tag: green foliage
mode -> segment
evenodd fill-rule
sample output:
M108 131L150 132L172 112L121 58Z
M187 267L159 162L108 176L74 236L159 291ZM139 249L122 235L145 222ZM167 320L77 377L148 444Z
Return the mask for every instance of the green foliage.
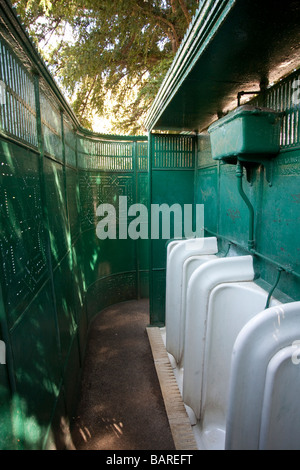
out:
M72 103L73 108L82 124L90 129L94 114L100 116L111 112L114 131L129 134L139 134L144 132L142 123L184 35L188 25L198 5L198 0L69 0L18 0L14 4L24 23L47 63Z

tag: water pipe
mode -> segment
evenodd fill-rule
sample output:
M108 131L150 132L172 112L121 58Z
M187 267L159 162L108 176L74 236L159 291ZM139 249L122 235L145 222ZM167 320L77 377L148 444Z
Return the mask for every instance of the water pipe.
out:
M260 90L258 91L242 91L238 93L237 97L238 103L238 107L242 106L241 105L241 98L242 96L247 94L248 95L256 95L261 93L262 91Z
M273 294L279 282L283 268L278 268L278 272L276 280L274 285L270 291L268 296L266 304L265 309L268 309L270 305L270 301Z
M254 243L255 245L254 238L254 210L252 205L245 193L243 189L243 185L242 181L243 175L243 167L240 161L237 162L236 177L237 175L238 189L239 193L246 204L248 208L249 212L249 230L248 249L250 250L254 249Z

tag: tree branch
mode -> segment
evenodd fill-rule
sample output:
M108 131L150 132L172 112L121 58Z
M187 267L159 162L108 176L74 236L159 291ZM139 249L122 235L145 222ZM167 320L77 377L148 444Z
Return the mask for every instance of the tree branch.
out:
M171 41L172 42L172 46L173 52L176 52L180 44L180 41L175 27L173 23L167 19L161 16L155 15L154 18L160 22L161 22L167 25L172 32L170 35L169 31L166 31L166 33Z
M93 90L95 85L98 78L98 76L95 76L89 90L87 94L80 110L80 117L82 118L86 108L87 107L89 98Z
M186 19L188 25L189 25L192 19L191 15L190 14L186 5L186 4L185 0L178 0L179 4L184 15Z
M174 23L168 19L164 16L158 14L158 9L151 6L149 2L140 4L137 0L136 5L139 9L144 15L149 15L156 20L157 24L162 24L168 27L167 28L163 28L166 34L169 38L171 40L173 52L176 52L180 44L180 40L175 27ZM144 6L147 5L147 7Z

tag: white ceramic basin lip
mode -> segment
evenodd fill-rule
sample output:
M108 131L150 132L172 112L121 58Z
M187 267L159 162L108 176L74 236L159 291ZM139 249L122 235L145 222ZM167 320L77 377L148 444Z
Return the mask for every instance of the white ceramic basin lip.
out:
M184 241L185 240L174 240L170 242L167 245L167 260L168 260L170 255L172 251L175 247L176 246Z
M181 308L182 287L183 265L185 260L194 255L205 255L216 254L218 250L217 240L214 236L209 238L198 238L185 240L173 246L167 259L166 288L165 322L166 324L166 347L168 352L173 355L176 361L179 362L182 353L180 347L183 342L180 338L184 331L182 323Z
M300 340L300 302L292 302L269 308L257 315L245 325L239 334L234 345L232 359L230 383L229 402L226 424L226 449L258 449L259 443L261 416L263 405L266 370L271 360L281 349L289 347L296 341Z
M183 399L186 404L193 409L198 420L200 416L200 403L198 398L201 396L202 382L202 370L204 358L207 318L209 297L213 288L222 283L244 281L252 281L254 277L253 260L252 256L239 256L230 258L220 258L207 262L198 268L192 275L189 282L187 291L186 310L185 347L183 365L184 369L183 384Z

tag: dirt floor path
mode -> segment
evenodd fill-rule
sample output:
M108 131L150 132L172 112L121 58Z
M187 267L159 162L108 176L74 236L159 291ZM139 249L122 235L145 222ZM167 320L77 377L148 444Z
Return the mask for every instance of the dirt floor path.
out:
M146 327L149 322L148 300L125 302L106 309L95 318L90 329L82 379L80 401L73 424L72 439L75 449L80 450L174 450L174 445L171 433L146 331Z

